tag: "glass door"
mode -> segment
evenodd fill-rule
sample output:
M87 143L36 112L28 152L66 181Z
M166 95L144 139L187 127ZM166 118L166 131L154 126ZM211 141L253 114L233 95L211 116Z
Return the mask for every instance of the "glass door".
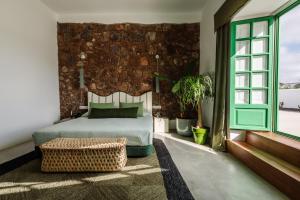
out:
M234 22L232 23L231 44L231 57L230 104L230 127L233 129L258 130L271 130L272 124L272 86L273 64L272 60L273 46L273 17L266 17Z
M277 111L277 121L276 128L279 133L287 134L289 136L300 138L300 21L300 6L299 4L287 10L279 16L278 21L279 24L278 29L278 73L277 77L278 81L278 93L277 100L278 104Z

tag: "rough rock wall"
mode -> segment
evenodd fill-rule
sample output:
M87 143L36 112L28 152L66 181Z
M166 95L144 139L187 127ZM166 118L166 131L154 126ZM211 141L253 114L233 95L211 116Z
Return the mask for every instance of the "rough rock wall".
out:
M109 25L90 23L81 24L77 23L58 23L58 46L59 68L60 97L61 115L62 118L70 116L71 110L77 112L80 102L79 77L79 71L80 53L83 52L88 56L84 62L85 76L85 84L89 90L99 95L108 95L117 91L122 91L134 95L140 95L148 91L154 90L153 83L153 74L156 70L156 54L160 55L159 64L159 72L173 79L178 79L182 74L185 69L187 63L195 59L199 61L199 53L200 23L186 24L158 24L148 25L123 23L125 24L113 24ZM171 84L167 81L161 81L161 95L160 99L162 107L161 114L171 118L178 116L179 112L179 107L171 91ZM158 99L158 95L153 92L153 104L157 104ZM84 93L82 98L86 101L86 93Z

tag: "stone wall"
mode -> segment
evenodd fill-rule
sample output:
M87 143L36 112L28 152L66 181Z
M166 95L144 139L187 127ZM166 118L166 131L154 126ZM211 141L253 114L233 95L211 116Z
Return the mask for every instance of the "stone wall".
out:
M195 59L199 62L199 53L200 23L186 24L157 24L153 25L131 24L127 23L123 24L114 24L110 25L89 23L84 24L72 23L58 23L58 45L60 96L61 116L62 118L70 116L71 111L76 112L80 103L81 95L79 87L79 72L80 52L84 52L88 58L84 61L85 77L85 83L89 90L99 95L108 95L117 91L122 91L134 95L140 95L145 92L153 90L153 74L156 70L156 54L160 55L159 64L159 69L160 73L166 75L172 79L178 79L182 74L185 69L187 63ZM162 106L161 115L173 118L179 115L179 107L173 95L170 91L172 85L167 81L161 81L161 104ZM153 103L156 104L158 100L158 95L153 92ZM83 98L86 102L86 93L84 93Z

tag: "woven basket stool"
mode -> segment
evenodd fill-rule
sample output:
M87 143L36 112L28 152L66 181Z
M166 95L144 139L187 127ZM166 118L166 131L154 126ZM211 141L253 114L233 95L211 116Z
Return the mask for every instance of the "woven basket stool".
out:
M126 164L127 160L126 148L127 138L57 138L45 143L40 146L43 156L42 160L41 169L44 172L91 172L118 171L122 169Z

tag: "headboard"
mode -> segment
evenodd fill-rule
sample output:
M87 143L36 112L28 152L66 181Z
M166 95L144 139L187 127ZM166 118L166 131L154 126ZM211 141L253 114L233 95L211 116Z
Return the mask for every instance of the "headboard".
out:
M91 92L88 92L88 104L89 102L102 103L111 103L113 102L115 106L119 107L119 103L122 102L132 103L135 102L143 102L144 110L150 113L152 113L152 92L150 91L145 93L140 96L132 96L123 92L116 92L108 96L100 96L95 94Z

